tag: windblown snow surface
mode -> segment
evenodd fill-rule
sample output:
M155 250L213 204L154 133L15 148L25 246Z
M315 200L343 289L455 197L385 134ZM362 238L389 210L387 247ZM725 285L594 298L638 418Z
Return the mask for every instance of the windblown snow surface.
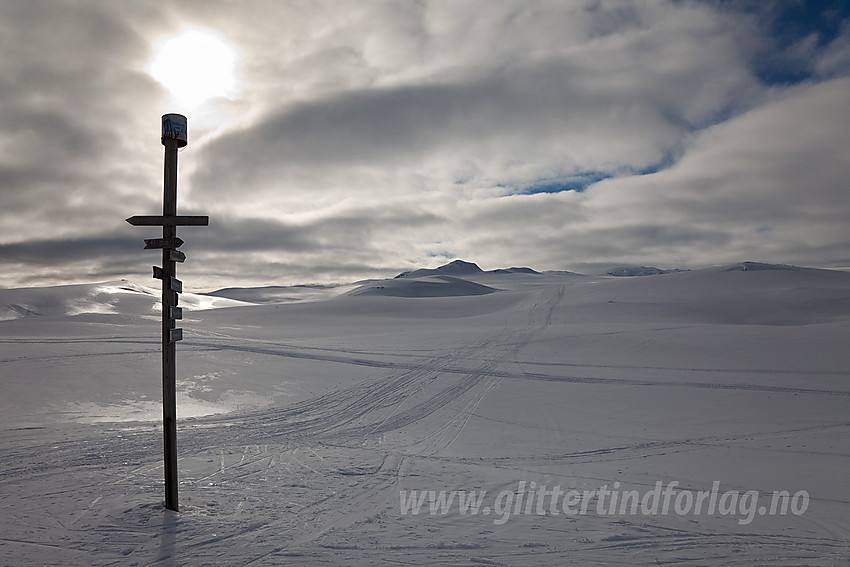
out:
M418 274L294 303L244 303L232 289L228 299L185 295L184 340L178 344L180 513L163 509L159 324L155 290L128 282L0 292L0 565L715 565L845 565L850 555L850 359L850 273L749 263L701 270L640 277L612 277L518 271Z

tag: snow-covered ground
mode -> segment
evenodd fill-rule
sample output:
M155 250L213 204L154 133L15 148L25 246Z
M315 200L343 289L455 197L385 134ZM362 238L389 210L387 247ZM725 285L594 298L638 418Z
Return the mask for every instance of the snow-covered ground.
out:
M644 565L844 565L850 556L850 358L850 273L747 263L702 270L637 277L471 270L420 271L354 288L230 290L218 296L183 294L185 340L178 344L178 425L181 513L163 509L160 413L160 331L156 289L124 281L85 286L0 291L0 565Z

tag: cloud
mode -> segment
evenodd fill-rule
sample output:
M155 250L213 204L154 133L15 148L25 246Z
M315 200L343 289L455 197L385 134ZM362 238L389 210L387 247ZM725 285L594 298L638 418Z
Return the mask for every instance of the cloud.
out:
M541 249L541 264L556 258L549 254L553 241L562 243L561 255L573 258L576 266L599 265L622 262L658 262L669 265L700 265L749 258L810 264L814 258L832 265L844 265L850 257L843 246L850 240L845 214L850 208L850 198L845 189L850 156L847 151L850 135L844 123L850 115L849 80L842 79L798 88L782 98L694 136L679 161L670 168L653 174L609 179L590 186L584 194L564 193L553 195L517 196L500 199L485 212L476 211L470 220L481 230L469 249L481 247L495 234L521 234L526 238L513 244L517 258L524 248L532 256ZM519 213L513 223L532 223L533 229L504 228L514 212ZM488 225L500 228L486 231Z
M415 38L407 38L435 58L423 60L422 53L400 64L393 34L379 27L366 43L355 42L348 48L359 55L350 64L377 78L367 86L357 84L289 102L272 109L242 130L224 134L203 149L204 166L193 181L213 194L226 196L231 187L249 185L256 191L324 187L343 182L348 191L362 168L380 168L384 171L429 169L431 184L450 183L461 178L465 183L523 185L541 178L584 172L647 168L664 160L690 130L711 122L717 115L747 108L758 89L736 49L741 27L708 10L647 4L641 10L619 6L611 10L582 8L578 5L534 4L535 9L512 3L513 12L496 17L484 9L478 15L493 27L445 27L450 19L441 3L425 14L411 2L408 16ZM579 39L552 26L551 18L563 22ZM586 27L568 24L572 15ZM465 9L456 18L464 22Z
M139 154L137 120L151 115L144 110L144 100L157 92L154 82L133 65L145 58L148 45L119 12L94 4L75 5L61 2L46 4L16 2L3 4L0 20L0 35L3 39L0 57L0 149L0 184L2 199L3 240L39 238L77 233L92 234L108 227L116 196L140 205L149 199L136 197L145 186L156 187L156 170L144 171L144 159L157 153Z
M822 77L826 77L830 78L838 76L846 76L850 75L850 20L846 20L841 24L839 33L822 51L814 54L813 61L813 66L816 74Z
M790 18L796 8L704 2L393 1L335 2L227 2L187 0L179 3L5 3L0 10L0 257L6 269L0 285L79 280L83 275L147 277L152 257L130 249L129 242L157 236L122 222L132 214L156 214L161 207L162 159L158 125L167 93L146 72L156 41L187 26L214 30L240 50L242 88L239 100L215 102L190 120L190 144L180 155L180 212L211 215L210 228L185 230L189 261L180 269L202 286L334 280L384 275L461 256L490 268L523 264L542 269L637 263L683 266L750 259L828 265L847 264L848 235L842 221L850 204L841 190L848 173L847 96L849 19L818 12L810 21Z

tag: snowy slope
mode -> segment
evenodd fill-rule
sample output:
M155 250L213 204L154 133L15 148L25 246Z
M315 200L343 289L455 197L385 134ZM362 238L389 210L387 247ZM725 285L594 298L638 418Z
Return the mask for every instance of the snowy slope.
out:
M86 314L121 314L139 316L160 311L160 290L135 284L125 279L95 284L74 285L45 288L0 289L0 321L30 317L39 317L72 316ZM219 308L242 305L244 302L189 293L183 293L179 302L186 310Z
M119 301L94 295L109 310L68 316L68 305L98 289L0 290L0 305L18 305L43 314L0 321L0 565L470 565L647 565L838 565L850 556L846 472L850 466L850 364L845 353L850 321L850 273L748 263L637 278L501 271L427 275L365 284L359 292L319 300L195 310L184 319L185 340L178 345L178 398L181 513L163 510L159 398L159 328L146 293L127 283ZM672 488L669 513L640 514L590 503L585 513L569 514L540 490L628 490L650 495L659 481ZM759 491L758 504L770 508L770 494L783 490L809 497L803 514L746 513L744 493ZM727 512L676 514L674 506L718 483ZM458 492L444 513L430 513L429 494L486 490L477 514L459 509ZM483 287L496 291L478 295L409 293L417 281L461 290ZM377 286L403 281L398 294L369 292ZM419 514L411 513L410 495L425 495Z
M497 289L452 276L440 275L414 278L406 276L402 279L384 280L363 285L349 292L350 295L377 295L403 297L444 297L482 295L495 292Z
M312 285L280 286L272 286L249 288L226 288L204 294L210 296L233 299L244 302L257 303L288 303L302 301L313 301L331 298L352 289L356 285L338 286Z

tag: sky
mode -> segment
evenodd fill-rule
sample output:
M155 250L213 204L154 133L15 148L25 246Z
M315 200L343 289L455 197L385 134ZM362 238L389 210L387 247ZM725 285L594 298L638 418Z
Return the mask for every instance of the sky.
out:
M828 268L850 265L850 1L789 1L281 0L142 0L126 1L0 0L0 287L38 286L126 279L153 285L149 275L160 254L143 250L143 239L161 236L156 227L131 227L123 219L135 214L161 214L163 148L160 142L161 115L174 112L188 116L189 144L179 154L179 214L209 214L211 226L179 228L187 261L177 267L185 289L355 281L465 259L488 269L516 266L595 273L619 264L688 269L747 260Z

